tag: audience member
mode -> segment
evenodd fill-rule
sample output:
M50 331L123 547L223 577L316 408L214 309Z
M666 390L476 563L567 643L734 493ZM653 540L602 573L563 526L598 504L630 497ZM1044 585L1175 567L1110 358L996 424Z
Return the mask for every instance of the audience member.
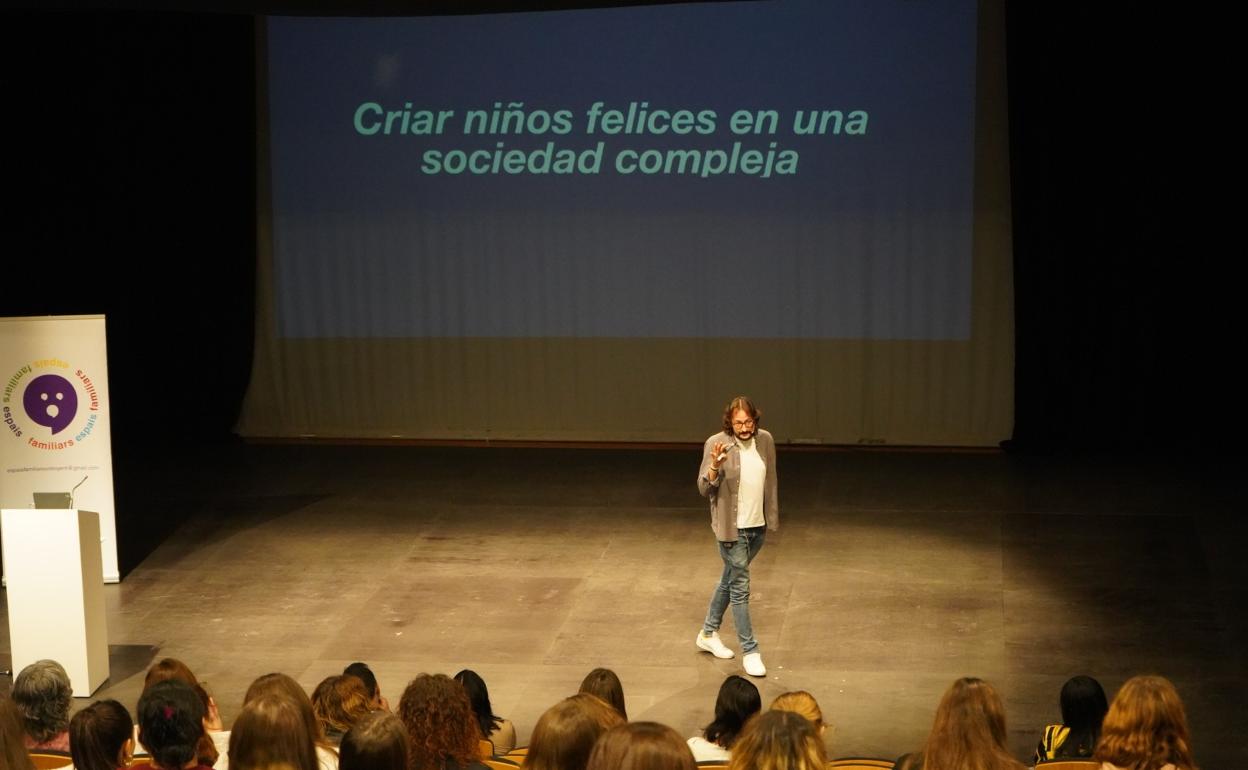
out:
M21 713L17 705L9 698L0 695L0 768L7 770L36 770L25 744L25 732L23 726Z
M89 705L74 715L69 724L70 752L75 770L116 770L127 767L132 759L135 745L133 734L134 724L128 712L123 705L114 700L103 700Z
M205 709L200 695L188 684L179 678L154 683L143 692L138 704L139 741L150 753L150 765L157 770L209 770L210 766L197 754L205 733L204 725Z
M780 695L771 704L770 709L795 713L806 718L816 730L821 739L826 731L828 726L825 722L820 708L813 695L806 691L791 691Z
M69 752L68 726L72 689L68 675L60 664L51 660L40 660L26 666L16 677L12 687L11 696L22 716L25 746L32 751L46 751Z
M390 706L387 700L382 694L377 679L368 665L362 662L354 662L346 667L343 672L344 674L358 677L365 685L369 693L371 710L381 710L390 711Z
M588 760L587 770L696 770L696 763L690 750L676 731L664 725L646 721L618 725L604 733L596 742Z
M624 719L628 720L624 699L624 695L621 681L613 671L605 668L596 668L587 675L580 685L579 692L593 694L616 709Z
M898 758L896 765L897 770L1022 770L1024 766L1011 756L1006 746L1006 731L1004 707L994 688L986 681L976 678L962 678L955 681L944 695L937 709L931 731L921 751Z
M377 710L358 720L345 735L341 743L339 770L408 770L409 756L409 740L407 730L401 719L385 710Z
M1130 679L1119 689L1104 718L1100 738L1094 753L1094 759L1101 761L1103 770L1197 770L1191 751L1190 740L1184 707L1171 681L1159 676L1137 676Z
M617 710L596 696L586 693L579 693L556 704L545 711L539 719L531 735L529 748L524 763L525 770L584 770L596 740L610 728L624 723L624 719Z
M231 730L228 750L229 766L234 770L272 770L277 767L286 770L320 770L313 733L297 702L284 694L272 693L255 698L244 705Z
M336 745L340 743L342 737L358 719L368 714L371 710L369 704L370 697L365 683L358 676L345 674L326 678L316 687L311 696L313 711L327 740Z
M321 682L311 698L297 682L283 674L267 674L252 682L232 731L223 731L215 702L184 663L167 657L148 670L134 725L123 704L107 699L90 704L68 720L72 689L66 671L53 660L41 660L24 668L14 681L11 699L0 697L0 770L35 770L29 751L69 752L75 770L123 770L131 765L135 747L149 751L151 770L214 770L271 770L483 770L481 736L488 736L500 756L515 748L515 726L493 713L485 681L471 669L454 676L419 674L404 690L396 714L391 714L370 669L360 662ZM742 676L728 676L718 690L713 721L686 743L670 728L654 722L627 723L621 681L612 671L598 667L585 678L578 693L546 709L533 730L523 770L696 770L697 762L727 762L729 770L825 770L827 755L823 737L827 727L816 699L807 691L784 692L762 713L758 688ZM1076 676L1064 683L1060 698L1062 724L1047 726L1035 752L1035 761L1092 757L1105 770L1195 770L1184 706L1172 683L1160 676L1138 676L1126 681L1110 705L1100 684L1089 676ZM1024 770L1007 750L1004 706L992 685L982 679L967 677L956 680L940 699L929 734L919 751L898 758L895 770ZM217 754L209 730L228 737L228 751ZM341 758L327 736L341 741Z
M401 697L398 713L407 729L409 738L409 770L484 770L484 765L477 761L480 757L479 742L481 735L466 692L461 685L450 677L442 674L420 674L410 682Z
M713 721L704 728L703 735L690 738L687 742L695 761L728 761L732 747L748 719L761 710L761 699L757 686L742 677L730 674L725 680L719 690L715 704Z
M1046 726L1034 755L1034 761L1039 762L1047 759L1066 758L1088 758L1092 756L1100 734L1102 722L1108 709L1108 703L1101 685L1093 678L1081 675L1069 679L1064 685L1060 694L1061 724Z
M827 757L824 745L811 722L804 717L789 711L773 710L758 714L748 722L734 746L728 770L825 770Z
M313 738L319 763L320 770L338 770L339 759L336 749L322 734L308 695L300 685L290 676L280 673L271 673L262 676L253 681L244 695L244 707L252 701L267 695L281 695L295 703L309 733ZM229 770L219 763L216 770Z
M197 748L197 756L201 764L214 765L228 745L229 733L224 730L217 704L187 665L178 659L164 658L150 667L145 677L144 692L156 683L172 680L182 681L191 687L204 705L204 734ZM139 750L147 751L140 740Z
M482 735L493 744L495 755L505 754L515 748L516 738L514 725L508 720L493 714L487 687L482 678L474 671L465 669L457 673L454 678L461 683L467 694Z

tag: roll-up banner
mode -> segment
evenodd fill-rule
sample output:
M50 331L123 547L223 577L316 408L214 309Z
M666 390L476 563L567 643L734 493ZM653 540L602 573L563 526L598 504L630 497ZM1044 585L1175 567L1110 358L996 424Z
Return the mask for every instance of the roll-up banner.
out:
M41 507L60 507L94 511L99 517L104 582L119 582L116 537L111 447L111 428L104 315L0 318L0 414L0 508L34 508L38 494ZM62 494L65 505L51 505Z

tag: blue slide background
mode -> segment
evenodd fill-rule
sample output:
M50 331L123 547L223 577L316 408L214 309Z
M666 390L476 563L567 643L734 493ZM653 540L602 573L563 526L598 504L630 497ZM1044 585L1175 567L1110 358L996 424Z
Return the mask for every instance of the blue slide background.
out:
M393 19L268 19L269 92L275 267L279 333L283 337L681 337L966 339L970 324L976 18L974 2L782 2L716 4L513 14ZM731 149L734 140L763 151L771 141L800 155L797 175L770 177L617 174L611 161L618 149ZM420 170L424 150L543 147L582 149L607 142L600 175L425 175ZM718 130L710 136L585 136L584 113L595 100L617 110L641 100L656 108L718 111ZM466 111L490 106L520 100L526 109L572 109L575 129L570 135L463 136L460 125ZM354 109L368 100L393 108L455 109L456 117L443 137L360 135L353 128ZM789 129L795 109L866 110L871 116L866 136L794 136ZM782 118L775 136L733 136L727 119L736 109L776 109Z

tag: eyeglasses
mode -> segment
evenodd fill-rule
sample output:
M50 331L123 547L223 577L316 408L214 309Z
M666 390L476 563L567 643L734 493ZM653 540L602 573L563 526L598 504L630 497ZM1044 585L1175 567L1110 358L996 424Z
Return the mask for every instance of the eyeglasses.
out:
M748 419L743 421L739 420L733 420L731 423L734 428L744 428L753 427L755 423L755 419Z

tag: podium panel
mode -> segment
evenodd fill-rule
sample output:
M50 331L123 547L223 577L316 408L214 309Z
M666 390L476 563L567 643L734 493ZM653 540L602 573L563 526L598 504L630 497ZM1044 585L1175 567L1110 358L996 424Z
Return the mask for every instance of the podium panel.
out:
M0 512L0 540L3 546L13 674L39 659L52 659L61 664L69 675L74 697L89 697L109 676L107 632L103 596L103 568L100 544L100 522L97 513L75 509L5 509Z

